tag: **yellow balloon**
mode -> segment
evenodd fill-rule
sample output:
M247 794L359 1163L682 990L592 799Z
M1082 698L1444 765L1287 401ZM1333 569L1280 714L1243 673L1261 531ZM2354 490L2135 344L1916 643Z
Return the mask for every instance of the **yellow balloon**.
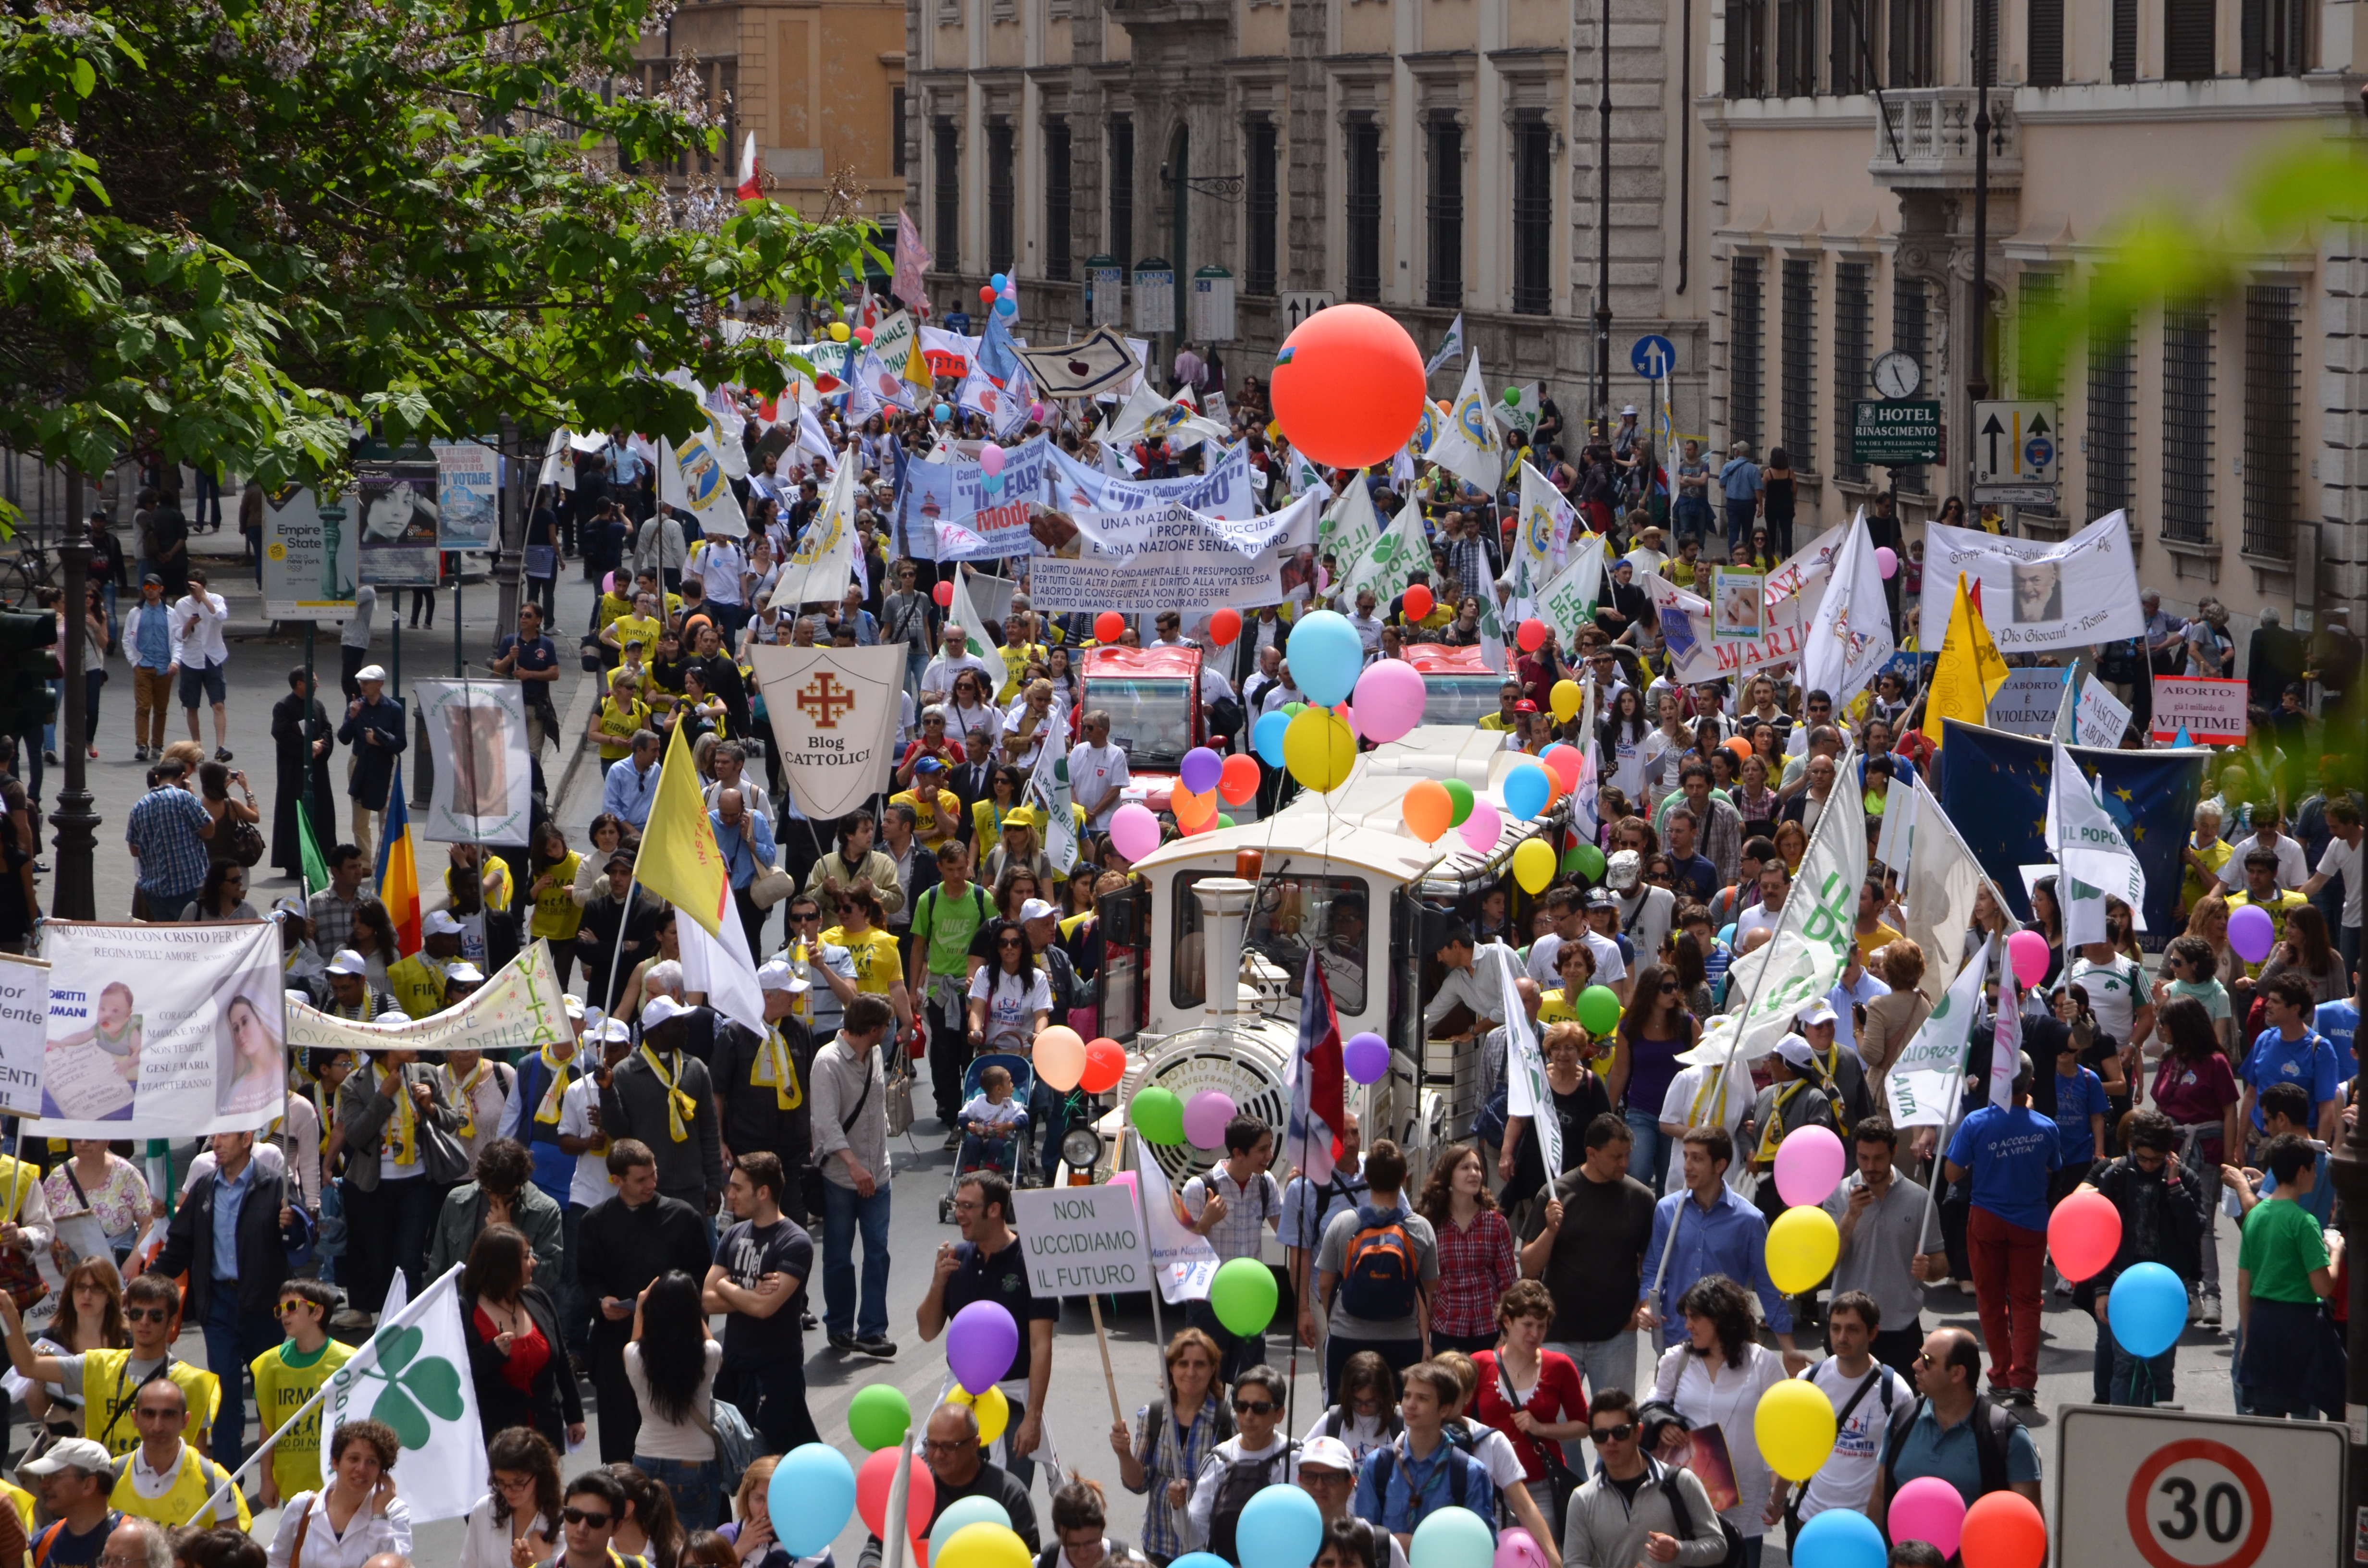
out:
M1802 1294L1814 1289L1831 1274L1838 1259L1839 1241L1837 1223L1824 1209L1814 1205L1789 1209L1770 1227L1766 1239L1766 1258L1769 1277L1778 1290L1787 1294Z
M1010 1527L984 1520L962 1527L951 1537L937 1555L931 1568L1032 1568L1032 1559L1023 1540Z
M1582 693L1575 681L1565 678L1555 683L1550 692L1552 710L1558 721L1566 722L1577 716L1582 705Z
M1533 894L1541 892L1552 881L1555 869L1554 852L1543 839L1531 836L1515 850L1511 863L1516 879L1524 890Z
M1754 1434L1762 1458L1776 1473L1795 1483L1806 1483L1832 1453L1838 1431L1835 1409L1825 1392L1804 1381L1787 1379L1762 1393L1754 1415Z
M1000 1389L991 1385L985 1394L974 1398L957 1384L948 1401L973 1405L978 1425L981 1444L991 1444L1003 1434L1009 1419L1009 1402Z
M1284 735L1285 767L1304 787L1319 793L1327 792L1347 780L1357 756L1356 739L1347 722L1330 710L1310 707L1292 718Z
M846 343L852 335L845 323L831 323L829 328L829 335L834 342Z

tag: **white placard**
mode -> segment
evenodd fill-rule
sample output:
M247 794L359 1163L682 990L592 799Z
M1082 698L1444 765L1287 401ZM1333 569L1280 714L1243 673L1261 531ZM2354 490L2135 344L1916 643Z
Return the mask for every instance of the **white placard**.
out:
M1925 571L1928 582L1952 585L1959 574L1981 585L1984 619L2001 654L2078 648L2146 634L2125 514L2117 510L2060 542L2021 539L1928 523ZM1954 599L1952 593L1927 593L1923 597L1920 647L1941 647Z
M1037 1299L1149 1290L1153 1282L1151 1256L1133 1193L1128 1187L1097 1185L1014 1190L1014 1219L1022 1244L1031 1292Z
M2246 738L2248 686L2243 679L2226 677L2183 677L2156 676L2153 682L2152 735L2157 742L2174 742L2183 728L2192 743L2198 744L2243 744Z
M0 952L0 1112L38 1117L41 1102L41 1077L48 1014L49 965L41 960Z
M2075 710L2075 743L2085 747L2118 750L2131 718L2131 710L2116 699L2102 681L2092 676L2086 681Z
M798 647L759 643L749 650L757 687L765 693L768 719L798 809L812 820L828 822L851 812L887 785L890 776L890 751L899 713L905 655L903 643L870 648Z
M516 680L442 680L416 681L413 688L433 755L432 792L421 813L420 829L424 840L516 846L527 844L532 800L532 782L523 692Z

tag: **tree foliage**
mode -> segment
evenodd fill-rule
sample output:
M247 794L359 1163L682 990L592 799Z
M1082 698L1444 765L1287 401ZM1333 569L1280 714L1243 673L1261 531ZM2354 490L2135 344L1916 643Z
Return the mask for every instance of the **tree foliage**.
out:
M394 441L493 431L502 420L684 435L702 418L669 372L778 391L783 371L758 342L726 342L721 317L833 293L866 256L870 224L849 209L809 220L770 200L737 203L728 188L669 192L661 182L618 173L716 146L718 106L700 103L686 74L655 97L629 90L635 39L666 19L655 0L11 0L0 19L0 441L97 472L135 446L288 483L338 470L358 420Z

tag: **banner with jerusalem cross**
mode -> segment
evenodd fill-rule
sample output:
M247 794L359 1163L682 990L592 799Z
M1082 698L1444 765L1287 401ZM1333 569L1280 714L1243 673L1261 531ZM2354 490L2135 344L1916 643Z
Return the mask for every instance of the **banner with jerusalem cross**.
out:
M893 744L902 704L905 661L904 644L847 648L757 643L748 652L791 794L801 812L815 821L832 821L855 810L889 784Z
M415 1301L404 1301L405 1280L399 1271L389 1291L377 1330L331 1378L324 1392L318 1430L331 1434L344 1422L372 1418L394 1430L405 1457L390 1472L415 1524L466 1516L484 1490L484 1442L459 1295L460 1265L454 1265ZM329 1444L322 1446L324 1481L331 1478Z

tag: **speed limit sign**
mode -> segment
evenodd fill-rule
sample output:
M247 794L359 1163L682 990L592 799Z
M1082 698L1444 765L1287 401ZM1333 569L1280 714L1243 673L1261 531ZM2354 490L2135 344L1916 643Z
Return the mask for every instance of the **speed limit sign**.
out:
M2193 1415L2152 1410L2078 1405L2063 1409L2059 1430L2055 1517L2061 1562L2089 1568L2256 1568L2257 1563L2331 1563L2343 1544L2341 1496L2346 1475L2346 1427L2330 1424Z

